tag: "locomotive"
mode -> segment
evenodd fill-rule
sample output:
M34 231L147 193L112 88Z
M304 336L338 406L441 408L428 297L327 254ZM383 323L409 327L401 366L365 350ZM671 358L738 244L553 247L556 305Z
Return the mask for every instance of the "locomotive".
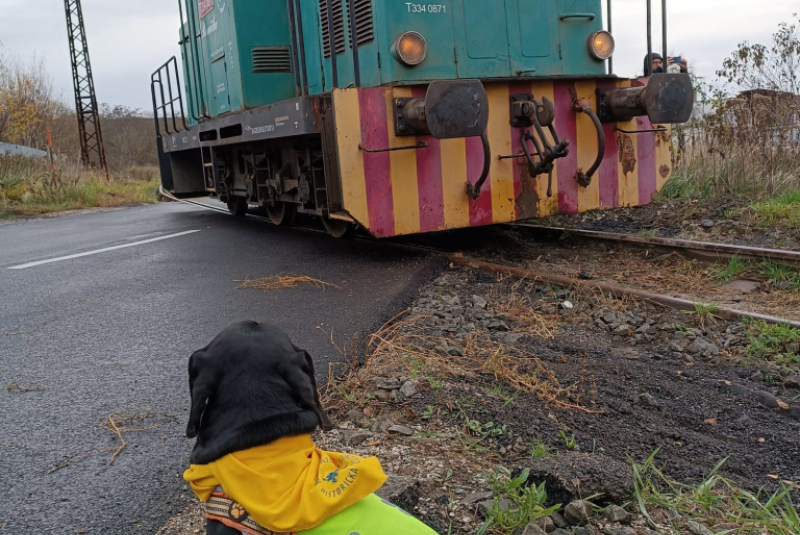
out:
M612 0L608 0L605 15L602 0L396 0L179 0L181 61L173 57L151 75L151 88L163 187L177 195L210 194L226 204L232 214L243 217L251 206L263 207L275 225L290 224L298 212L320 218L328 232L338 238L360 228L379 238L504 223L553 215L649 203L672 174L672 146L669 125L689 121L695 96L687 74L655 74L647 79L626 79L613 75ZM648 0L648 37L651 5Z

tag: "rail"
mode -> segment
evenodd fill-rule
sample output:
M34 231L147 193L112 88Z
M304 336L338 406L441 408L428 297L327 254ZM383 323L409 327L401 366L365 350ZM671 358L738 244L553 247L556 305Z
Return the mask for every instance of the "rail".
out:
M183 98L179 75L177 58L173 56L153 73L151 77L151 92L157 137L162 135L160 122L163 120L164 133L168 135L188 129L184 112ZM181 127L177 126L180 117ZM176 115L176 103L178 110Z

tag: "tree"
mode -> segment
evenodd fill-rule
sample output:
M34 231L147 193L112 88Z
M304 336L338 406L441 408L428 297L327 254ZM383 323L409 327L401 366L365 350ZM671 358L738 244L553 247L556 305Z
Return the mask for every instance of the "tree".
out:
M51 126L55 117L63 111L63 106L53 96L52 81L46 73L43 61L35 55L28 64L8 54L0 47L0 141L40 148L44 146L46 129Z
M737 50L723 62L722 69L716 73L719 77L742 90L750 90L761 89L795 94L800 96L800 19L795 12L796 23L781 23L777 32L773 35L771 45L751 44L746 41L739 44Z

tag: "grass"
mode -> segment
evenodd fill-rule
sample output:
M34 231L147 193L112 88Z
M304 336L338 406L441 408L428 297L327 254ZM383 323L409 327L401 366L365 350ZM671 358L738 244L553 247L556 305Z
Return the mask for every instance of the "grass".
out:
M156 168L140 167L132 171L112 176L111 180L106 181L97 174L66 164L57 168L58 178L54 181L49 168L43 161L16 157L0 157L0 219L11 219L84 208L109 207L139 203L153 203L159 201L157 192L159 184Z
M532 443L529 449L529 454L531 458L537 459L551 457L555 455L550 449L547 445L540 437L536 437L536 439Z
M725 283L729 283L749 271L750 267L748 263L742 260L738 255L734 255L729 260L727 264L723 267L713 267L713 273L716 278Z
M776 288L782 288L787 285L791 290L800 290L800 272L783 264L771 262L766 262L761 266L760 273L768 278L770 283Z
M782 227L793 228L800 225L800 189L782 194L774 198L753 203L751 207L754 214L756 224L761 227L765 228L772 227Z
M719 475L725 461L719 463L699 485L687 485L678 483L668 478L655 464L656 451L644 464L633 464L635 499L641 513L652 523L665 523L663 512L673 509L685 517L711 529L715 533L764 533L772 535L795 535L800 533L800 516L792 500L793 485L782 485L779 490L769 493L763 490L753 493L738 487L731 481Z
M713 304L693 303L694 312L693 313L697 318L701 328L704 328L707 322L712 324L716 323L717 315L720 310L718 306ZM690 329L684 332L692 331Z
M476 535L483 535L487 533L492 533L504 535L514 533L561 508L561 504L546 508L547 496L544 483L537 485L528 485L529 470L525 470L516 477L512 477L511 471L504 467L499 467L490 473L488 479L495 497L493 503L488 512L486 521L478 531ZM503 497L511 502L510 506L503 507Z
M800 344L800 329L783 324L771 324L761 321L751 321L747 335L749 342L747 353L750 358L758 360L770 361L782 366L797 370L800 366L800 355L798 351Z
M574 434L568 437L566 433L562 430L563 431L559 431L561 436L564 441L566 448L571 451L575 449L577 445L577 442Z

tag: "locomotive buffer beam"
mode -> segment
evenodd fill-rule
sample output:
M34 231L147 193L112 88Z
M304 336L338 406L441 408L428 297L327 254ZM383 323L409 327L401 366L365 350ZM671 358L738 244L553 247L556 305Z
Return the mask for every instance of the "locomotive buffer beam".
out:
M458 81L436 81L429 84L425 98L400 98L394 100L395 116L395 135L400 137L405 136L424 136L429 135L437 139L481 137L484 156L484 165L480 178L473 184L470 180L466 184L466 195L474 201L480 197L482 187L489 175L492 157L491 148L486 131L489 119L489 106L487 93L482 83L478 80L460 80ZM420 143L415 146L402 148L422 150L428 147Z

